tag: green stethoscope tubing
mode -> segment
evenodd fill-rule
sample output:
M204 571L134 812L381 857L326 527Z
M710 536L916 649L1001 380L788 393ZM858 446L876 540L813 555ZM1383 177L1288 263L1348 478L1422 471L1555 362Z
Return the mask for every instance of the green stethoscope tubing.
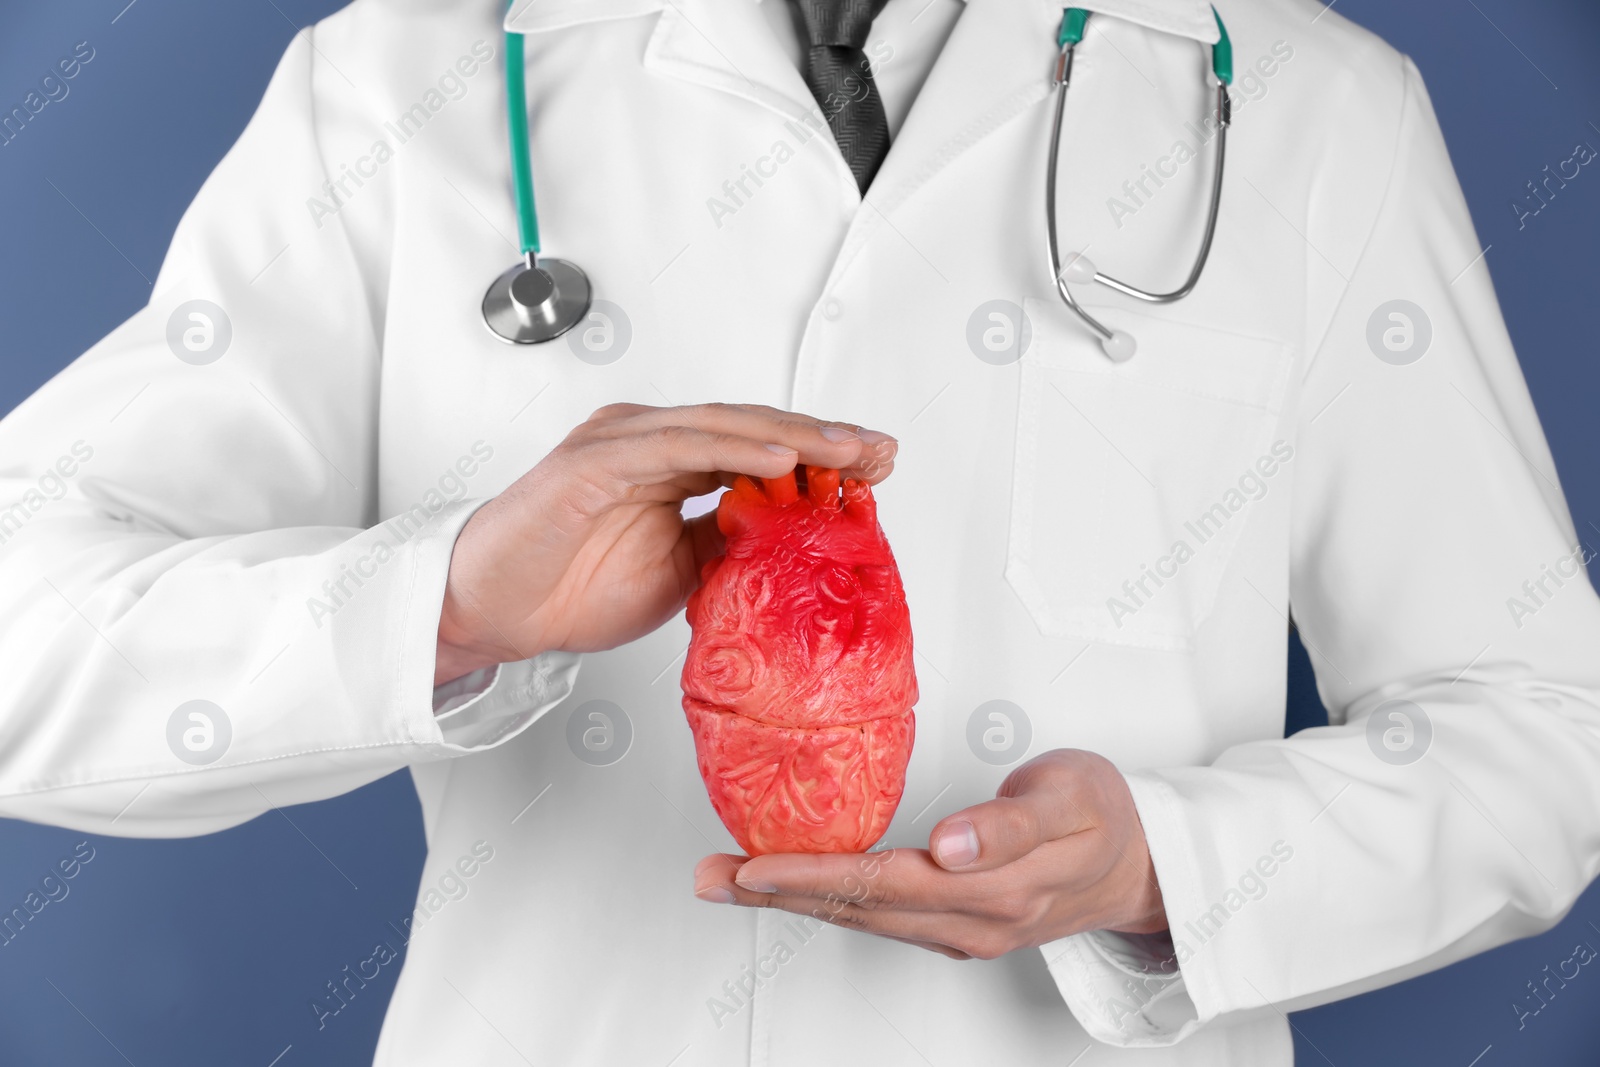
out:
M524 61L524 39L521 33L507 32L505 45L506 55L506 95L510 148L521 253L536 255L541 250L532 172Z
M522 33L505 33L505 81L508 130L521 260L493 280L483 299L482 314L485 325L499 340L518 345L542 344L569 332L589 314L593 291L586 274L574 262L542 255L533 184L529 116L525 78L525 42Z

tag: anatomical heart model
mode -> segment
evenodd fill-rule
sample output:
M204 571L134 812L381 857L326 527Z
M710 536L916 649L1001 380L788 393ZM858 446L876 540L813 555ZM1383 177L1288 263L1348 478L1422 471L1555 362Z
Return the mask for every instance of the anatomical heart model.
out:
M883 836L901 798L915 729L912 708L917 698L908 611L898 570L877 519L875 500L867 483L848 478L841 489L839 471L807 466L802 490L794 473L758 482L741 476L719 502L717 522L727 541L726 554L707 563L686 610L693 633L682 675L683 705L693 730L701 775L720 818L748 855L782 852L863 852Z

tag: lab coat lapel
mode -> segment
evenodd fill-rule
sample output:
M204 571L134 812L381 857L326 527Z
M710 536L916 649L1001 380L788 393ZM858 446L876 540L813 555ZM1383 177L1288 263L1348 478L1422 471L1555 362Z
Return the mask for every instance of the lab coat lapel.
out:
M936 173L997 128L1050 93L1057 34L1065 4L1037 0L970 0L910 111L904 125L866 198L870 207L887 214ZM1202 0L1074 0L1072 5L1209 44L1219 36L1209 5Z
M870 209L862 215L888 214L934 175L993 131L1040 100L1049 89L1049 63L1055 51L1052 25L1061 16L1042 3L1013 0L969 0L915 100L866 198Z
M659 19L641 60L646 69L658 75L691 83L746 99L787 119L799 119L813 108L812 98L793 62L784 52L755 3L745 0L521 0L509 10L504 27L511 32L535 33L566 28L583 23L635 17L659 11Z
M1106 15L1162 32L1192 39L1204 44L1212 44L1219 39L1220 34L1212 7L1206 0L1073 0L1071 6ZM1059 19L1061 13L1058 9L1055 16Z
M904 201L969 149L1049 96L1057 49L1056 38L1065 5L1058 0L969 0L913 105L865 199L865 209L857 215L834 269L835 277L846 268L853 254ZM1219 35L1210 5L1203 0L1074 0L1074 5L1108 16L1210 45Z
M676 78L744 98L788 119L800 119L815 106L809 91L790 57L784 52L756 3L745 0L666 0L660 21L646 51L644 67L665 77ZM770 4L787 0L764 0Z

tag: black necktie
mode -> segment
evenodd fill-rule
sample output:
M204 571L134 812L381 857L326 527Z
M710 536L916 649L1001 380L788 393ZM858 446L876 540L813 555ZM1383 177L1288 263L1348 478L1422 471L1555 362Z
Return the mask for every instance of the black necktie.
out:
M809 45L803 74L863 195L889 150L889 135L886 114L863 50L872 22L888 0L794 0L806 32Z

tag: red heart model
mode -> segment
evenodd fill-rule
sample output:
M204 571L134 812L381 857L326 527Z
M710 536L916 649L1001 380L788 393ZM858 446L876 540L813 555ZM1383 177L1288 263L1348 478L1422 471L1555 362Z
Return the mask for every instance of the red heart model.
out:
M684 707L695 738L700 771L717 814L747 854L864 852L883 836L900 800L914 733L913 706L918 698L907 603L893 555L878 523L875 500L867 482L840 478L839 471L806 466L803 496L794 472L758 483L741 475L719 501L717 523L726 538L726 553L703 566L702 583L686 603L692 636L681 680Z

